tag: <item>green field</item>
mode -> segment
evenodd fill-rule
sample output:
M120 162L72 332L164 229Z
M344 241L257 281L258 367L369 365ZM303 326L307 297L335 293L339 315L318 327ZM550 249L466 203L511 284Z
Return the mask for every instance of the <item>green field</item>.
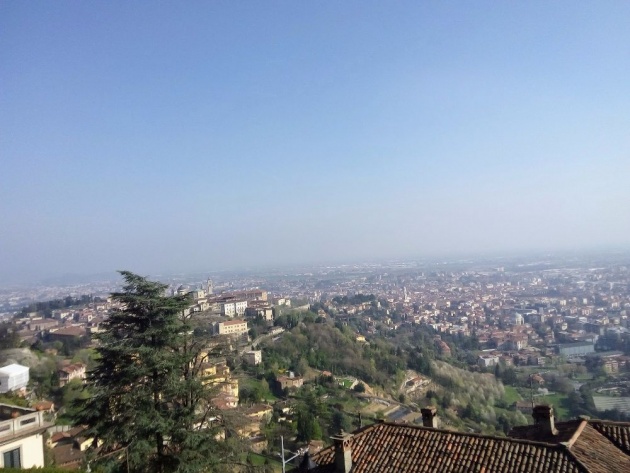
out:
M575 375L573 379L577 381L590 381L594 379L594 377L593 375L589 373L584 373L586 374Z
M554 410L554 414L557 420L568 420L571 418L569 412L567 404L568 398L566 395L560 394L551 394L553 395L541 396L537 396L534 398L537 405L543 403L552 405Z
M341 380L341 384L342 383L344 388L349 389L350 387L354 382L353 380L348 379L345 379Z
M508 405L512 405L513 403L522 399L521 395L520 395L515 387L511 386L504 386L505 390L504 399Z

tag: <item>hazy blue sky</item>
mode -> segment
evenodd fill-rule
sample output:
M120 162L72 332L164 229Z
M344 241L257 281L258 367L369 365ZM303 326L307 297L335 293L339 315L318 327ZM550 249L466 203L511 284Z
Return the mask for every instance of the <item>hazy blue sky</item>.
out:
M630 1L375 2L371 1L40 2L0 1L0 281L72 272L87 273L125 268L142 273L215 269L325 261L343 261L453 253L630 247Z

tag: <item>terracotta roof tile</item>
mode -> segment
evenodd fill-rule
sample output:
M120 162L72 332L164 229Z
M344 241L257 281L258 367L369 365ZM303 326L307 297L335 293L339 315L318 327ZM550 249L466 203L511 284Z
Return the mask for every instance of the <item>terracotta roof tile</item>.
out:
M50 332L51 335L64 336L71 336L80 337L86 335L86 331L83 327L73 326L65 327Z
M553 443L568 442L581 424L582 420L570 420L572 421L561 422L557 422L554 424L559 434L551 436L541 433L540 429L534 425L521 426L515 427L509 432L509 437L533 441Z
M630 457L621 450L605 436L592 426L587 424L570 448L571 453L588 468L589 472L598 473L621 472L630 472Z
M591 420L589 424L612 442L627 455L630 455L630 423L626 423L607 421Z
M578 472L604 473L630 470L630 423L600 421L574 420L555 424L557 434L541 434L541 428L536 426L517 427L510 432L511 438L506 438L462 433L430 428L386 423L375 424L358 431L349 439L353 462L352 473L401 472L422 473L435 471L446 472L538 472L542 473L553 472L569 473ZM334 447L329 447L308 458L320 466L308 469L314 472L334 472Z
M379 423L357 431L350 441L353 461L352 473L379 473L410 472L414 473L445 472L482 472L487 473L502 472L557 472L576 473L590 471L563 445L455 432L423 427L384 423ZM334 471L334 447L328 447L311 457L319 465L313 472Z
M85 454L71 443L70 444L62 445L56 447L52 449L53 456L55 460L55 465L62 467L65 469L78 469L82 464Z

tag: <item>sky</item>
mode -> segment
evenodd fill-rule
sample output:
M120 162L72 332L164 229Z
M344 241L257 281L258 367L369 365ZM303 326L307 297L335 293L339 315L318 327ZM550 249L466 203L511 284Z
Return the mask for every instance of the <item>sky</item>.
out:
M67 273L86 274L126 269L145 274L397 258L423 258L435 255L630 248L630 2L530 1L356 1L46 2L0 1L0 281L32 280Z

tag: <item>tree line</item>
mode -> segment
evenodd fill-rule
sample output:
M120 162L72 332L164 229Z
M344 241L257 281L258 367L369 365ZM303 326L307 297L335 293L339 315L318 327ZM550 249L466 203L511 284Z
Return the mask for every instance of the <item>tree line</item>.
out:
M57 299L41 302L35 302L23 307L18 314L19 317L23 317L34 312L41 313L46 318L51 318L54 310L64 309L86 305L93 302L103 302L102 298L89 295L83 295L76 297L68 296L62 299Z

